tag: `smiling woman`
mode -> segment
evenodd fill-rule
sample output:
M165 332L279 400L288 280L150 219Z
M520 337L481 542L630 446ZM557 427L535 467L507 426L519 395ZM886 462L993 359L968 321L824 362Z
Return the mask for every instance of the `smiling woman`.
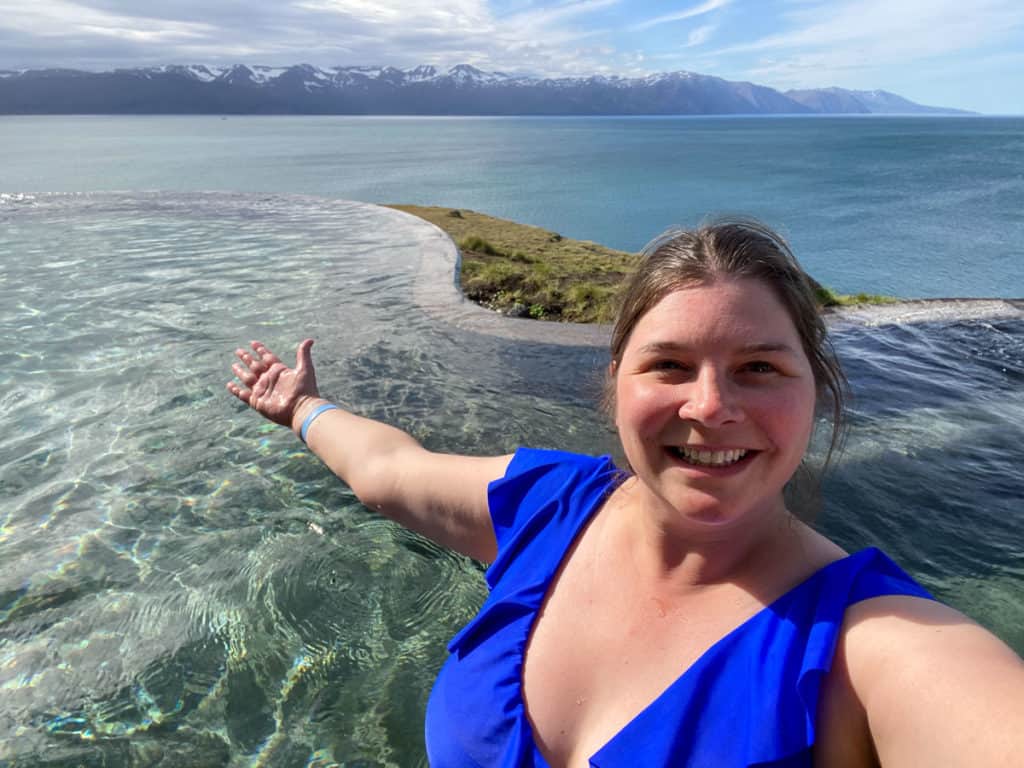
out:
M819 409L832 414L836 435L841 424L844 380L815 307L809 281L779 236L757 223L731 222L665 235L650 246L626 298L612 341L611 407L630 471L617 470L609 458L523 448L507 456L471 457L429 452L401 430L347 412L320 397L311 355L312 339L301 342L293 369L260 342L239 350L228 390L272 421L290 427L368 506L447 547L489 563L489 597L475 618L453 640L428 704L427 753L435 766L812 766L1007 765L1024 749L1024 665L1004 644L960 614L936 601L877 548L849 554L793 515L782 492L801 464Z
M824 469L842 438L847 385L814 299L814 283L805 275L785 242L757 222L744 221L691 232L671 230L645 248L644 267L629 284L613 332L611 346L613 375L621 366L627 347L638 327L651 329L654 339L638 350L649 358L649 365L685 369L696 351L685 344L686 334L700 331L702 322L713 352L724 353L723 339L714 339L715 334L733 334L731 354L740 356L735 362L719 360L717 366L741 365L732 379L770 391L785 392L778 384L794 379L793 384L813 382L814 392L803 397L804 404L812 403L831 420L832 434ZM710 307L697 306L695 293L686 294L690 300L671 296L676 290L703 287L725 292L723 296L710 298ZM654 311L665 301L674 305L663 309L660 315L681 327L683 341L673 340L661 331L662 322ZM807 487L790 493L791 499L800 499L804 508L793 510L803 517L812 516ZM614 413L616 376L612 375L605 388L605 408ZM735 328L719 324L722 316L743 318L746 326ZM744 284L753 294L745 297L734 282L721 283L724 276ZM701 449L696 446L678 446L691 456ZM718 306L719 300L739 306ZM807 471L799 477L807 485ZM765 331L775 328L775 338Z
M814 422L816 380L794 325L771 289L759 281L742 277L673 290L650 309L636 324L622 353L613 360L615 387L615 422L633 473L670 511L661 525L670 527L681 517L720 524L762 512L765 505L782 507L782 489L796 471L807 448Z

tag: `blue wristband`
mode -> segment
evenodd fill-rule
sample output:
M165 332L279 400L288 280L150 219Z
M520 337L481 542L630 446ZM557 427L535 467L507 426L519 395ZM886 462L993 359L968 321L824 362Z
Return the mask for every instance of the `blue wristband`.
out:
M330 403L325 403L315 408L308 414L303 423L300 430L300 438L305 444L308 431L313 422L322 414L330 410L338 409L337 405Z

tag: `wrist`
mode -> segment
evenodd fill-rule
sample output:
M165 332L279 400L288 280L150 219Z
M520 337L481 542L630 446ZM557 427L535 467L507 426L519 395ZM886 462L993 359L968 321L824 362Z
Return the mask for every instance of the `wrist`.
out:
M294 434L301 437L301 432L302 426L306 418L317 408L330 403L327 399L317 396L303 396L297 403L293 411L291 421L290 427Z

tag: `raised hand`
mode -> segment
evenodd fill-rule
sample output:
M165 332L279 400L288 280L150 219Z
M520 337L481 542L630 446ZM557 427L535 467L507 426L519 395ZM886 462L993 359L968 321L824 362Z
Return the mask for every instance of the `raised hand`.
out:
M296 352L296 368L289 368L260 341L251 341L252 352L239 348L235 353L239 360L230 367L242 386L234 381L226 383L228 391L273 422L292 428L295 414L305 404L320 397L311 355L312 339L306 339L300 343Z

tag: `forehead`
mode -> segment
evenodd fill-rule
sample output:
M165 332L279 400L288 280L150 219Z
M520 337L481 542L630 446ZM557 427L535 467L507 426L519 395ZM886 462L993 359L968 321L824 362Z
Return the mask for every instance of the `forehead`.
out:
M769 345L787 345L800 350L801 345L798 332L789 314L772 288L763 282L752 278L730 278L673 290L660 300L638 320L626 349L654 343L698 343L713 342L730 346Z

